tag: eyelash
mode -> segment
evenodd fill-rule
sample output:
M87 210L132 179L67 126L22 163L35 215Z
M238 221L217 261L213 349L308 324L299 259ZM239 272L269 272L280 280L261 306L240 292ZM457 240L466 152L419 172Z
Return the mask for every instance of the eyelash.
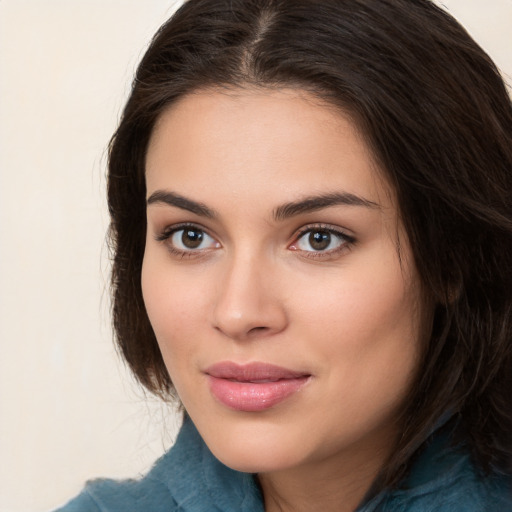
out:
M345 251L350 249L356 242L356 238L348 234L339 228L335 228L329 225L323 224L307 225L294 236L294 241L289 246L290 250L300 251L305 258L318 259L329 259L336 256ZM327 234L332 235L340 241L340 245L339 246L329 250L308 251L298 248L293 248L306 234L319 233L317 232L329 233Z
M166 227L163 231L155 236L155 240L162 243L169 242L165 244L169 252L173 255L182 259L186 258L203 257L208 249L190 250L181 250L175 247L170 241L173 235L181 231L188 230L202 233L213 239L204 228L198 225L190 223L184 223Z
M356 242L355 237L349 235L342 230L325 224L306 225L294 235L292 243L288 245L289 250L300 252L304 258L317 259L330 259L351 248ZM331 234L341 242L339 246L329 250L306 250L296 247L304 235L321 232ZM200 232L215 240L215 238L208 234L207 230L198 225L190 223L183 223L166 227L163 231L155 236L156 242L169 242L173 235L181 231L188 230ZM205 255L212 248L193 250L195 249L183 250L177 248L171 243L166 243L168 251L174 256L181 258L197 258Z

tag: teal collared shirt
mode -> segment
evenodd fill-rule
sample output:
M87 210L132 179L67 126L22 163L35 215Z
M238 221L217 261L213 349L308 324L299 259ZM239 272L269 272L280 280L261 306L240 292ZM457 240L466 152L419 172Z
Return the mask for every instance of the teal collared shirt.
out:
M80 495L55 512L264 512L261 493L253 475L235 471L225 466L214 457L204 443L190 420L186 420L172 449L159 459L149 473L141 480L95 480L88 483ZM445 437L435 435L412 468L410 475L399 488L381 493L359 507L356 512L512 512L512 478L492 476L485 477L478 474L466 451L450 448Z

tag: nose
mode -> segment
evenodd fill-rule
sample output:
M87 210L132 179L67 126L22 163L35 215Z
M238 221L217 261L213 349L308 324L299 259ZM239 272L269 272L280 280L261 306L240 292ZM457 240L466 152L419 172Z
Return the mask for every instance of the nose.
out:
M279 282L276 278L276 271L270 261L255 257L246 256L231 259L226 265L226 269L219 278L219 284L213 311L213 324L214 328L233 340L244 340L263 337L281 332L286 328L288 321L284 302L281 298Z

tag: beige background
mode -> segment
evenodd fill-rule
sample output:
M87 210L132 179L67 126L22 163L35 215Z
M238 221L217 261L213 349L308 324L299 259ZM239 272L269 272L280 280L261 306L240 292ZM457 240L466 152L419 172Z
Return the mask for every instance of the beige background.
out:
M43 512L66 501L80 490L85 480L94 476L127 477L144 472L158 455L172 442L178 421L175 415L152 399L147 399L117 360L110 339L107 286L108 260L104 237L108 220L104 200L105 148L123 104L135 66L153 32L170 15L176 2L164 0L0 0L0 510L8 512ZM493 57L512 83L512 0L444 0L445 4Z

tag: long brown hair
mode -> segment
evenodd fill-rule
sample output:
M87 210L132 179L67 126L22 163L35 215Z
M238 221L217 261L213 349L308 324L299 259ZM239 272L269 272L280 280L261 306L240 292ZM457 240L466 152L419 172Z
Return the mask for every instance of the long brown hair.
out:
M457 439L466 441L480 469L512 471L512 108L503 80L492 61L455 20L428 0L188 0L156 34L139 67L118 129L110 144L108 197L111 219L113 321L120 351L138 379L148 390L165 397L172 394L172 385L143 304L140 280L145 241L145 154L155 122L165 109L179 97L204 87L294 87L307 90L347 113L355 120L397 195L400 212L428 300L435 305L432 333L425 345L420 369L405 404L403 435L383 471L380 486L394 485L407 469L413 456L443 415L450 414L456 419Z

